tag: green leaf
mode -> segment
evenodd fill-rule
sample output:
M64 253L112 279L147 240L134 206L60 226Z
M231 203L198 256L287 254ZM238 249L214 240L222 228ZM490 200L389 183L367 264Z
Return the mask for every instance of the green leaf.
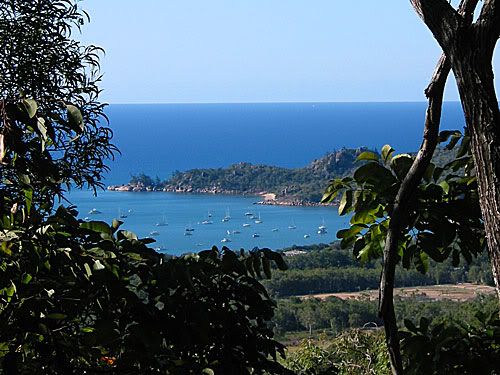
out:
M83 132L84 126L83 121L83 117L80 110L75 106L71 104L66 106L67 110L67 112L68 122L70 126L75 132L79 133Z
M452 137L461 137L462 135L463 134L459 131L457 130L444 130L439 133L439 143L442 143L448 141L449 138Z
M23 108L27 114L29 118L33 118L35 116L38 109L38 105L36 101L32 99L23 99L21 102L21 104Z
M357 257L362 263L366 263L371 259L374 252L373 249L373 243L374 242L370 241L360 250L359 251Z
M462 134L461 133L457 133L452 135L450 141L445 147L445 149L450 150L452 150L456 145L462 136Z
M364 248L365 244L365 241L363 237L360 237L356 239L356 240L353 247L353 256L356 258L358 258L360 251Z
M120 240L126 239L131 240L138 240L138 238L136 234L132 232L124 230L119 230L117 233L117 239Z
M357 156L356 161L377 161L379 160L379 156L375 153L370 151L365 151L363 152Z
M45 141L47 140L47 129L45 125L45 120L42 118L38 118L37 121L37 127L40 133L42 140Z
M11 251L12 243L9 241L2 241L0 245L0 252L8 256L11 256L12 254L12 249Z
M92 274L92 272L89 265L87 264L89 263L84 263L84 268L87 276L90 277Z
M113 219L111 229L112 227L112 232L115 233L123 223L124 222L116 219Z
M468 154L470 149L470 143L471 139L470 136L466 135L463 138L459 148L457 151L456 157L459 158L460 158Z
M32 278L31 274L27 273L25 275L24 273L22 280L22 284L30 284L28 283L32 280L33 276Z
M439 185L443 190L445 194L448 194L449 192L450 186L447 181L444 180L439 183Z
M47 317L48 319L59 320L64 320L67 316L67 315L60 313L50 313L52 314L48 314Z
M264 257L272 261L274 261L279 270L280 270L284 271L288 269L288 266L283 257L280 253L273 251L267 248L261 249L262 254L263 253Z
M351 218L350 223L353 224L369 224L374 223L375 219L374 212L375 214L378 210L379 209L372 210L374 209L368 209L360 211L359 211L354 214Z
M356 235L362 231L362 230L367 228L366 226L362 225L350 225L352 226L348 229L339 230L336 235L337 235L337 238L341 239L351 237Z
M421 252L417 254L414 258L414 263L418 271L423 274L427 273L429 268L429 260L427 255L425 252L421 251Z
M359 183L367 183L373 185L378 191L382 191L388 188L397 181L391 172L391 171L377 163L367 163L356 170L354 174L354 179Z
M394 172L398 177L401 180L403 180L407 174L413 163L413 159L410 155L406 154L400 154L392 158L391 163L391 167Z
M29 188L25 189L24 190L25 199L27 214L29 215L31 211L32 204L33 198L33 189Z
M112 234L112 230L111 228L106 222L102 221L90 221L88 222L84 222L80 224L80 228L89 230L100 233L104 233L110 235Z
M390 158L391 158L394 151L395 151L389 144L383 146L381 152L382 158L385 163L387 163Z
M348 212L352 205L353 199L353 194L352 190L346 190L343 195L340 204L338 208L338 212L340 216L344 215Z

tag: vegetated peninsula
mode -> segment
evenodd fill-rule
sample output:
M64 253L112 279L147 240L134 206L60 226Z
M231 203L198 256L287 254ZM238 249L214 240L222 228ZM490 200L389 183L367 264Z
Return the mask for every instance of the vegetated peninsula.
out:
M359 164L356 160L357 156L368 148L362 147L354 149L344 148L331 152L301 168L287 168L275 166L259 165L242 162L223 168L194 169L183 172L176 171L169 179L162 181L158 178L153 178L142 173L132 177L129 183L122 185L110 185L107 190L120 191L161 191L183 193L227 194L246 195L261 195L263 199L260 204L293 205L318 205L330 179L352 175ZM443 165L453 159L452 151L437 149L433 161L438 165Z
M225 168L194 169L183 172L175 172L169 179L162 181L143 174L133 176L129 184L109 186L107 190L122 191L162 191L184 193L234 194L243 195L261 195L265 198L261 203L291 205L318 205L329 179L351 175L357 166L356 157L368 148L362 147L354 149L344 148L331 152L301 168L288 168L265 165L256 165L244 162L237 163Z

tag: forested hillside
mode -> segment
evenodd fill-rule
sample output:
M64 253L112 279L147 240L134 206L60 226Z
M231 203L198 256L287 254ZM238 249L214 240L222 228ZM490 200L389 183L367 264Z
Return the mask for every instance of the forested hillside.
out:
M344 148L327 154L302 168L288 168L264 165L258 165L242 162L223 168L194 169L183 172L176 171L169 180L164 181L142 174L133 176L129 184L124 187L113 186L109 189L148 190L161 190L175 192L226 194L252 194L271 193L276 195L276 200L281 203L298 204L318 203L322 197L325 187L331 179L351 175L360 164L356 159L359 154L367 150L366 146L354 149ZM435 160L438 165L443 165L452 160L452 152L442 149L435 154Z

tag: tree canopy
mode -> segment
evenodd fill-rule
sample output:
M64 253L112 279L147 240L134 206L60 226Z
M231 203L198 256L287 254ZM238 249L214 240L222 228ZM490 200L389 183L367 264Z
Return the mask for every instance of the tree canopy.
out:
M35 372L42 374L72 374L110 372L125 374L150 373L236 373L240 374L287 373L276 360L284 348L274 340L270 323L275 305L258 279L269 277L273 266L283 269L287 267L280 255L268 249L234 252L226 248L209 250L176 258L159 254L147 246L153 240L138 238L134 233L120 229L121 222L82 221L77 218L77 209L71 206L55 207L55 197L63 197L69 187L101 188L106 159L118 152L111 142L112 132L106 125L105 105L99 101L99 47L82 45L71 36L89 19L76 0L1 0L0 5L0 164L0 372L8 374Z

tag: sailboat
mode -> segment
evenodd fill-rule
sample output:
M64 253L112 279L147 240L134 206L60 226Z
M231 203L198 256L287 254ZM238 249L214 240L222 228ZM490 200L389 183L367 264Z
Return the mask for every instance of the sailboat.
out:
M327 234L327 226L325 225L324 218L322 224L322 225L319 226L318 229L317 233L320 234Z
M119 208L118 213L119 218L127 218L128 216L127 214L121 211L121 208L120 210Z
M166 220L165 216L162 216L162 220L156 223L156 226L160 227L161 226L167 226L168 224Z
M222 220L222 222L228 222L231 218L231 217L229 213L229 209L227 209L226 212L225 216Z
M261 220L260 212L258 218L258 220L257 218L254 222L257 224L260 224L264 222Z
M292 219L292 223L288 226L288 229L293 230L295 230L297 227Z

